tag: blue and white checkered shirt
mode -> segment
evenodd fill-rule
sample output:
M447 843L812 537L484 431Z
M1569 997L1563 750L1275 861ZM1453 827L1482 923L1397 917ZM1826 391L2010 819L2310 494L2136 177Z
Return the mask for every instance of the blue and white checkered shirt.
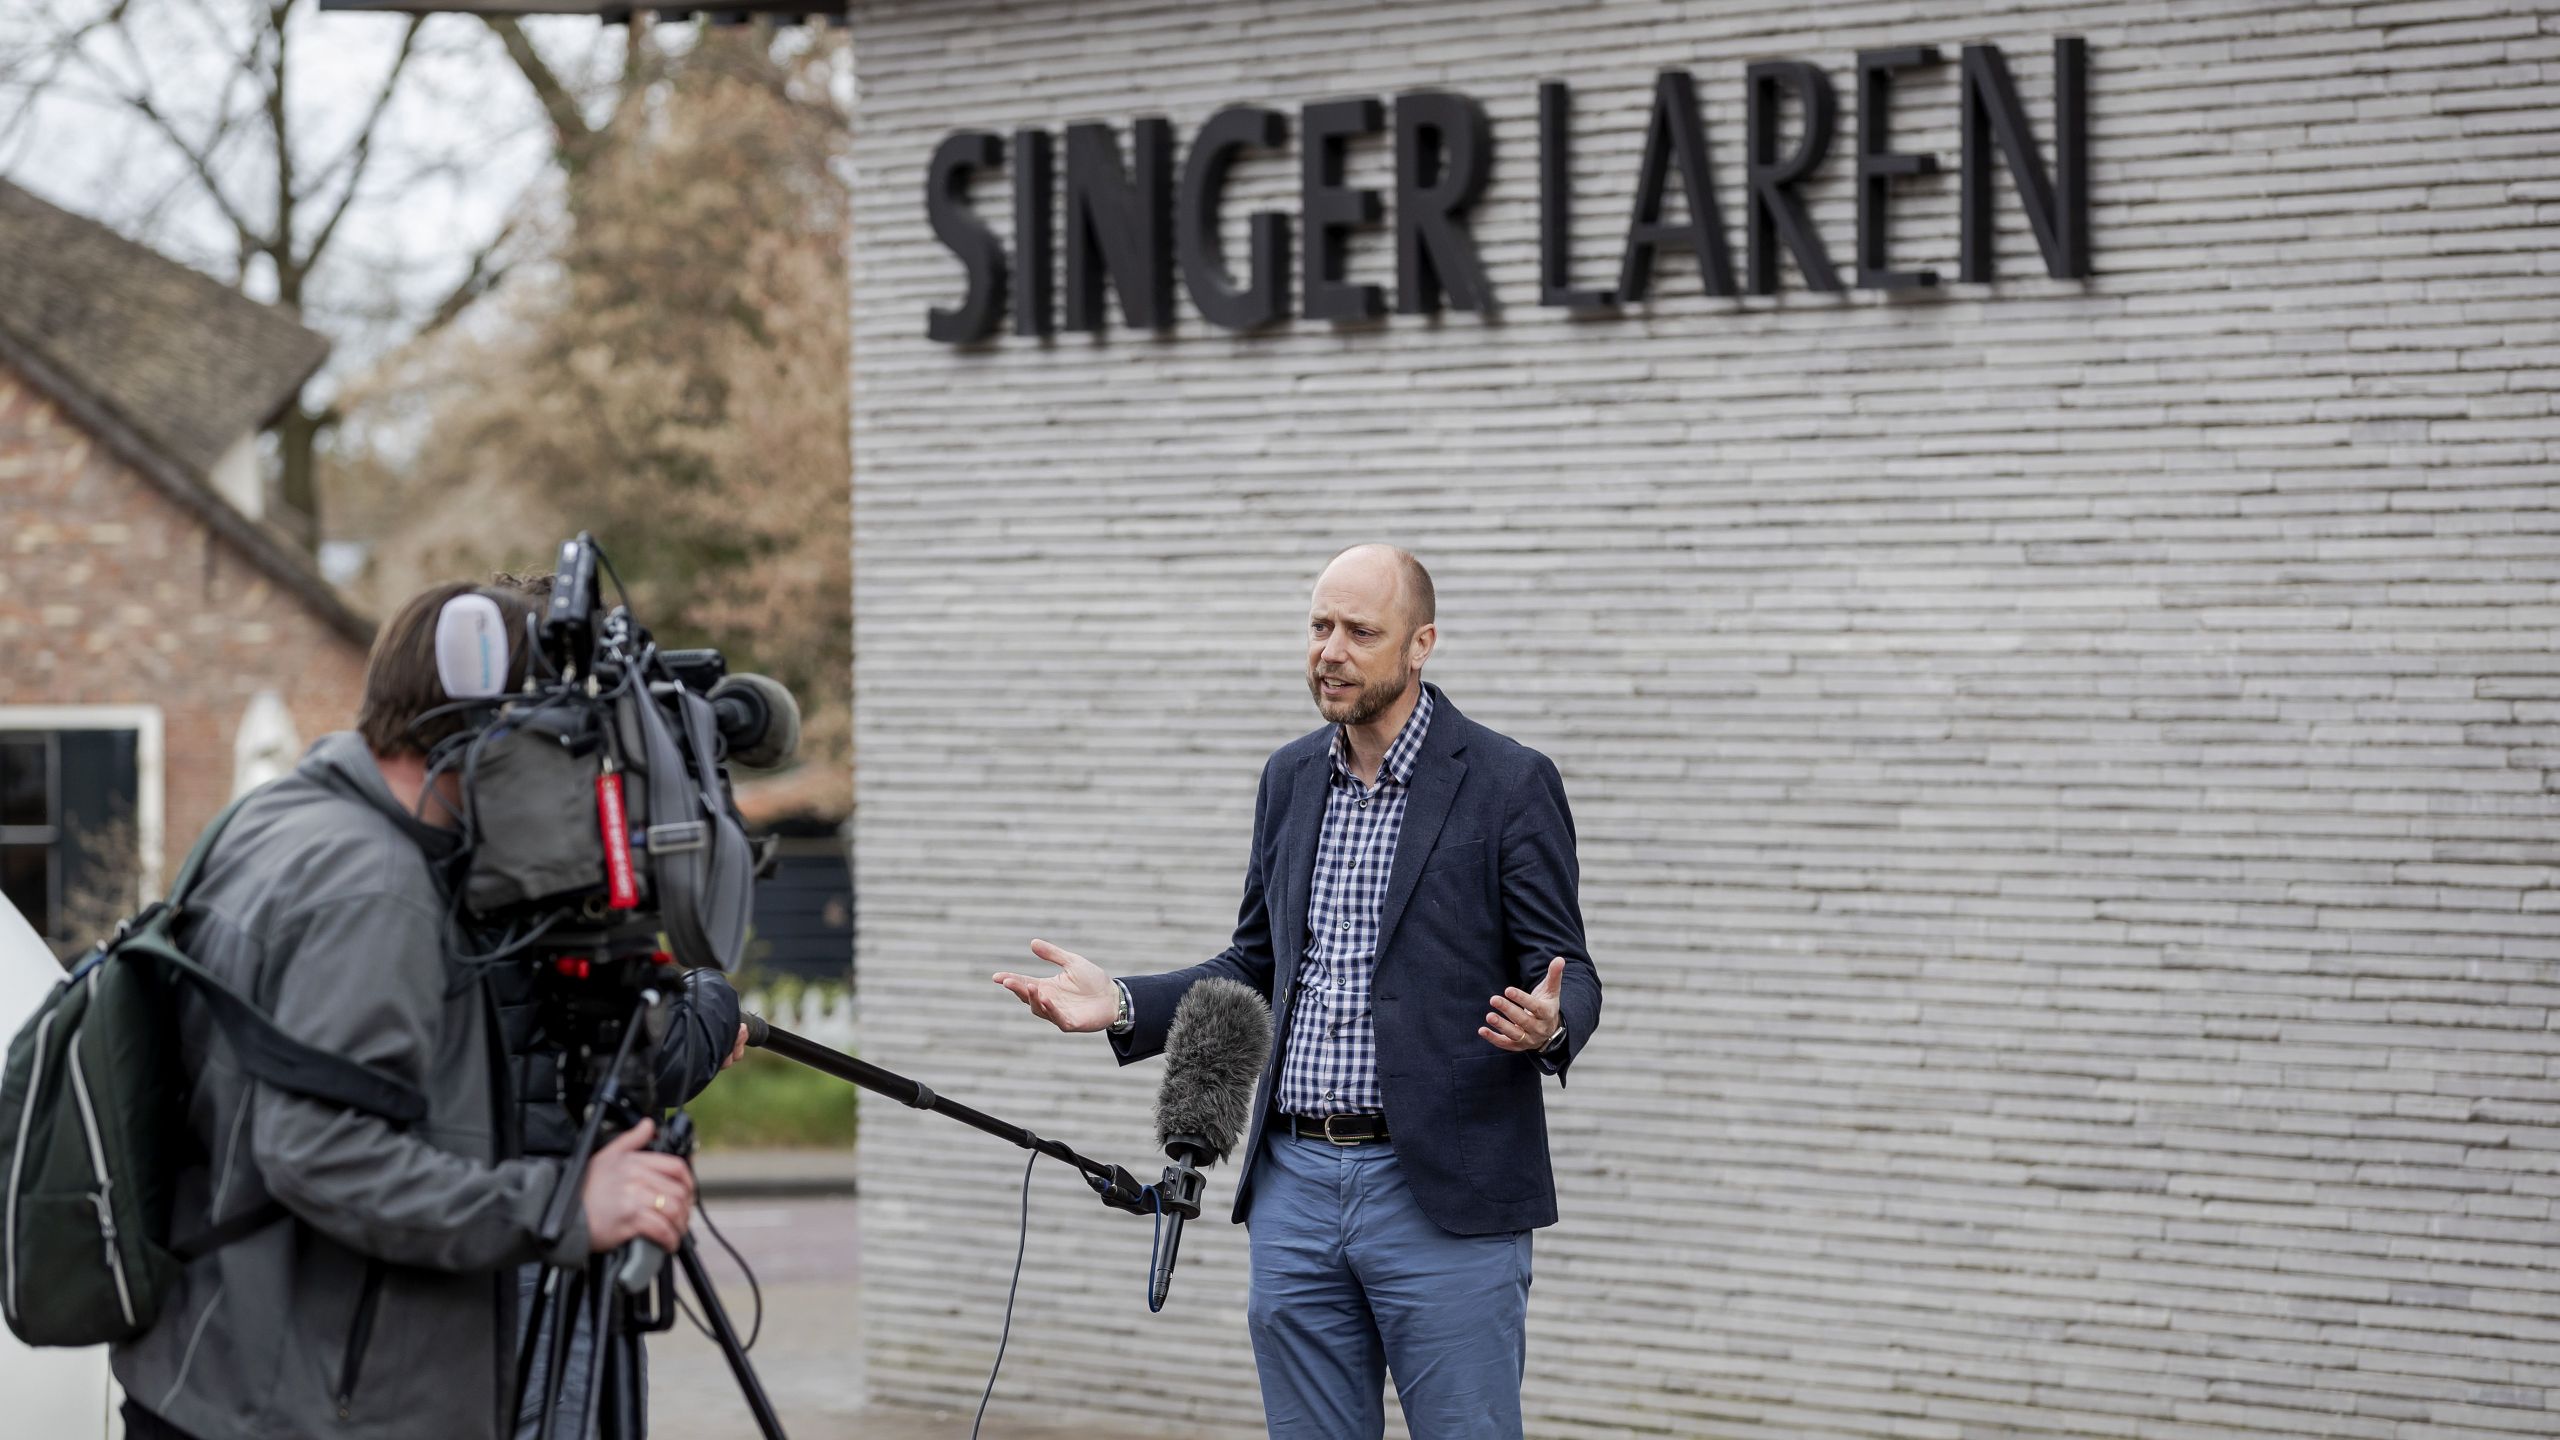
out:
M1413 772L1432 718L1433 702L1426 688L1402 730L1388 749L1374 786L1364 787L1352 772L1342 730L1334 738L1326 808L1310 887L1307 944L1299 968L1276 1104L1281 1113L1310 1116L1382 1112L1371 993L1380 922Z

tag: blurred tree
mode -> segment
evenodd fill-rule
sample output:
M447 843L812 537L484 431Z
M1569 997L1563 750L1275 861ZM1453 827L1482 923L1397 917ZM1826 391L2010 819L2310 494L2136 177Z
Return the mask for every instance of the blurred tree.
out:
M849 548L848 41L832 29L515 21L318 14L316 0L0 0L0 159L96 143L98 161L61 170L75 203L261 297L294 307L340 344L330 373L279 426L282 501L311 539L341 539L370 558L351 589L379 613L431 579L494 569L544 569L559 537L594 529L631 582L643 616L674 642L712 644L792 685L810 709L809 751L840 759L849 743ZM484 176L500 150L515 157L508 176Z
M850 744L849 320L846 45L837 34L706 30L677 50L644 45L648 84L627 86L608 123L563 142L576 151L571 222L540 264L472 326L447 330L399 353L341 400L370 444L346 444L333 487L344 522L373 534L372 559L360 586L378 609L440 576L549 568L551 547L577 529L593 530L629 581L640 616L673 643L708 643L792 686L809 713L804 755L840 763Z
M342 362L375 349L373 330L407 334L448 323L497 282L515 228L500 215L469 239L413 244L391 217L426 218L428 191L452 200L454 173L501 139L471 65L491 49L488 34L468 20L318 16L316 0L29 0L0 17L0 158L38 169L70 149L88 163L55 164L65 201L198 264L252 296L288 307L337 341ZM321 439L340 417L321 383L277 424L279 522L308 542L315 538Z

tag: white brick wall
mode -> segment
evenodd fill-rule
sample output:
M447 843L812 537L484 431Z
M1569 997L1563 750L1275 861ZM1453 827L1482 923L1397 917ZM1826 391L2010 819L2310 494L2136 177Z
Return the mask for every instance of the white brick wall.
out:
M867 0L860 5L856 548L862 1039L867 1056L1097 1154L1143 1161L1156 1068L1116 1071L1099 1040L1050 1035L986 981L1042 935L1134 972L1211 954L1231 921L1260 757L1312 723L1298 677L1302 590L1334 546L1377 536L1413 545L1439 576L1445 641L1431 672L1470 713L1554 755L1574 801L1608 1022L1551 1113L1565 1221L1539 1237L1528 1396L1534 1436L2507 1440L2559 1433L2560 1278L2550 1241L2560 1181L2560 508L2560 18L2544 3L1635 3L1631 0ZM1183 306L1177 330L949 349L922 338L926 308L957 302L960 272L923 223L922 166L943 133L1164 113L1186 137L1210 110L1460 88L1495 117L1496 171L1476 226L1504 314L1231 337ZM2050 145L2050 39L2089 39L2097 280L2050 282L2002 181L2002 283L1920 296L1708 301L1676 260L1641 314L1582 321L1536 306L1535 84L1575 83L1583 284L1608 283L1656 68L1696 70L1739 248L1742 67L1773 55L1817 60L1842 88L1842 139L1813 194L1835 264L1852 261L1853 52L1891 44L1999 42ZM1260 1432L1242 1316L1243 1233L1197 1226L1165 1315L1143 1310L1146 1233L1045 1161L1001 1409L1229 1437ZM872 1104L864 1148L868 1384L881 1398L971 1405L993 1349L1012 1248L1018 1155L957 1125ZM1896 261L1954 272L1955 176L1903 185ZM1902 82L1899 145L1956 160L1953 66ZM1294 205L1295 153L1240 166L1227 214ZM1356 251L1360 279L1393 280L1382 235ZM1388 184L1377 144L1355 151L1353 179ZM1001 177L977 203L1009 235Z

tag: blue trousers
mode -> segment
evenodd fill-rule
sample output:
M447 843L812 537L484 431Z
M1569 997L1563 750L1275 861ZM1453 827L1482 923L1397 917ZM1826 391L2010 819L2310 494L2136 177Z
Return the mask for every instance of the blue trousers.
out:
M1378 1440L1384 1433L1384 1381L1391 1372L1412 1440L1518 1440L1524 1432L1519 1398L1526 1353L1525 1317L1531 1278L1531 1231L1463 1237L1438 1228L1416 1205L1386 1142L1347 1147L1285 1135L1265 1135L1248 1218L1250 1258L1248 1321L1272 1440Z

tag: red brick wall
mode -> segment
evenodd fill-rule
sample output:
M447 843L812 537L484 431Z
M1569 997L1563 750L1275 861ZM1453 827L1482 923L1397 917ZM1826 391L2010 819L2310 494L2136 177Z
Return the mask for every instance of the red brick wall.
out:
M0 657L0 705L155 704L162 710L165 736L165 877L231 792L234 735L251 698L263 688L280 692L304 741L350 725L361 691L365 653L97 442L44 394L0 365Z

